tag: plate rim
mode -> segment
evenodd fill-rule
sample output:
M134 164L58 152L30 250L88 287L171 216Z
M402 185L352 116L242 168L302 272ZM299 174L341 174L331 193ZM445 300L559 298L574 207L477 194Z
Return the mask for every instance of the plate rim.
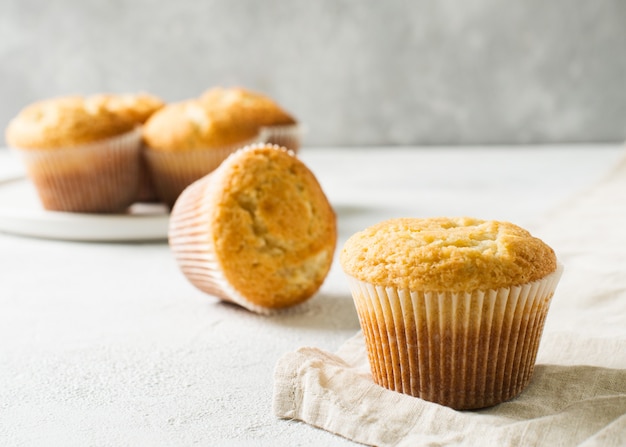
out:
M75 213L60 211L52 211L39 208L20 208L4 206L0 202L0 232L40 238L73 241L116 242L129 241L166 241L168 236L169 214L165 209L161 212L101 214L95 213ZM13 175L8 177L0 178L0 188L18 182L28 182L27 175Z

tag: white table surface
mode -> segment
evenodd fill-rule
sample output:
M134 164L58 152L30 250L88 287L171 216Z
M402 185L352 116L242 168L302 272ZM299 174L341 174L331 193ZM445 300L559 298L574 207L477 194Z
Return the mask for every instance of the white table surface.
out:
M196 445L339 446L355 444L304 424L275 418L271 411L273 369L280 355L303 346L314 346L333 351L359 330L358 319L337 261L319 293L305 305L278 316L264 317L221 303L193 288L179 272L166 242L120 243L69 242L0 233L0 446L181 446ZM339 216L339 248L352 233L386 218L405 216L466 215L489 219L509 220L532 229L533 223L546 211L599 180L624 153L622 144L525 147L398 148L303 148L301 157L317 176ZM0 150L0 177L13 174L19 166L6 150Z

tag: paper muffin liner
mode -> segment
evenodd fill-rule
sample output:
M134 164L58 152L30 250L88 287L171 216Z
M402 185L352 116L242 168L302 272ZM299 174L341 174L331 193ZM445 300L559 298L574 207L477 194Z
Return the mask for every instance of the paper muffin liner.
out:
M218 172L207 175L186 188L176 202L171 214L168 234L169 244L172 251L182 272L193 285L202 291L223 300L236 304L253 312L266 315L281 313L282 309L273 309L260 306L250 301L233 287L223 273L219 262L216 256L212 233L209 225L211 213L212 195L217 192Z
M557 270L544 278L524 285L493 290L481 290L462 293L413 291L373 285L348 276L348 280L364 335L370 366L374 381L385 388L457 409L475 409L491 406L508 400L518 395L530 382L549 305L564 268L559 264Z
M262 142L263 135L261 133L254 138L237 144L213 148L173 152L156 150L146 147L144 153L157 197L167 205L172 207L184 189L194 182L215 170L229 155L250 144Z
M48 149L27 149L13 148L24 163L28 176L33 183L43 207L47 210L92 213L107 213L122 212L135 201L139 188L140 141L141 137L139 129L121 135L96 142L72 147Z
M283 147L287 148L295 153L299 152L301 145L303 130L302 126L296 124L290 125L267 126L261 128L261 134L263 137L263 141Z

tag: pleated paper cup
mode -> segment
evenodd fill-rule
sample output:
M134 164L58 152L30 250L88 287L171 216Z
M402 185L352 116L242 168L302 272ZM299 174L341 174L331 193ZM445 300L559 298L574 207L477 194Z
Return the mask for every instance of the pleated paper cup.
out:
M260 133L255 138L231 145L211 148L182 151L165 151L155 150L147 147L144 152L151 178L158 198L170 207L172 207L184 189L194 182L215 170L228 156L244 146L263 141Z
M511 399L522 392L531 379L545 320L551 300L564 268L559 264L556 271L541 279L524 285L492 290L480 290L461 293L413 291L373 285L348 276L348 280L365 338L370 366L374 381L385 388L460 410L488 407Z
M23 162L29 178L33 183L43 207L48 210L90 213L108 213L123 212L136 200L139 184L138 176L140 168L140 142L141 136L139 130L134 130L125 134L88 144L64 148L44 149L14 149Z
M280 125L261 127L261 133L265 142L287 148L297 154L301 146L303 127L297 124L292 125Z

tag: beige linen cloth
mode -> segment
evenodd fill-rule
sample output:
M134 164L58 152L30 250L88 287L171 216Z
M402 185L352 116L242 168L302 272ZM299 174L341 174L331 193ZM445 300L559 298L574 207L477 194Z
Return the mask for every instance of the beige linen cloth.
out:
M286 355L278 362L275 375L274 414L281 418L299 420L360 443L378 446L581 446L626 447L626 157L604 180L556 209L528 228L551 245L565 266L565 271L552 302L531 383L519 397L494 407L476 411L459 411L383 389L372 382L362 335L357 334L343 345L337 353L330 353L314 348L302 348Z

